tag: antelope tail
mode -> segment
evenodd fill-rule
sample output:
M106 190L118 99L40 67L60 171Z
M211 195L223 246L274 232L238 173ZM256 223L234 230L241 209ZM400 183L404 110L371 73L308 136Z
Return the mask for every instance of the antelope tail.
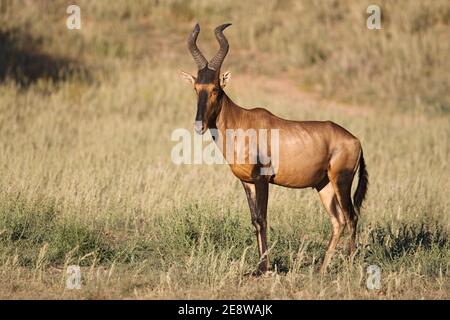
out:
M366 169L366 165L364 160L363 153L362 149L361 148L361 153L359 161L359 173L358 184L355 192L353 197L353 201L355 209L357 215L359 215L361 207L366 195L368 186L368 173Z

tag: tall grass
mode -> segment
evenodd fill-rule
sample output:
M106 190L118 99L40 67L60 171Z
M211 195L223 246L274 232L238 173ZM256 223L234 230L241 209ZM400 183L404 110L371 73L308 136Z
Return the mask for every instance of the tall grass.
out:
M0 71L0 234L0 297L166 298L449 298L449 273L449 180L447 176L449 155L448 76L448 5L443 1L430 2L427 8L417 1L381 2L384 30L372 31L365 29L365 4L358 2L308 1L272 1L263 8L251 2L213 2L191 1L78 2L82 10L82 30L70 31L65 28L65 1L3 1L0 32L9 41L0 43L0 55L5 55L13 69ZM191 70L195 67L185 47L185 37L197 19L203 25L199 45L210 57L217 48L210 28L227 20L235 24L227 33L232 48L224 65L234 73L227 92L241 106L265 106L279 116L294 119L330 119L344 126L362 140L370 177L370 187L359 229L358 253L350 260L340 247L328 275L320 276L316 271L324 253L330 232L328 219L315 191L271 187L269 205L271 261L275 276L255 279L246 275L257 266L256 246L244 192L226 166L177 166L170 161L171 133L176 127L190 128L195 114L195 98L191 88L185 86L176 74L180 68ZM65 268L72 263L82 266L83 283L81 291L65 290ZM366 266L377 263L382 269L382 290L374 292L365 289ZM317 92L328 101L305 92L305 88ZM49 67L36 68L44 58Z

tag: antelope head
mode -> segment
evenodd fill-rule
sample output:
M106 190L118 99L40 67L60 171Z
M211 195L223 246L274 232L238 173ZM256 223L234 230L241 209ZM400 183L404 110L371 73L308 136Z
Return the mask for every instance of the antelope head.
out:
M230 23L218 26L215 30L215 35L220 47L215 56L208 62L197 46L196 41L201 28L197 24L188 39L188 48L194 59L198 67L197 77L185 72L181 72L182 77L189 83L193 85L197 95L197 109L194 128L198 134L203 134L209 128L215 128L215 120L220 110L220 101L224 94L223 89L230 78L230 72L225 72L221 77L220 69L225 57L228 53L229 45L227 40L223 34L224 29L231 25Z

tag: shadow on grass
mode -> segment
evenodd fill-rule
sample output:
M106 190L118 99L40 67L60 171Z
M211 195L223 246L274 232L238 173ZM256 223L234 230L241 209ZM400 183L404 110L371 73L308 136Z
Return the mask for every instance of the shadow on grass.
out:
M86 67L79 61L63 57L53 56L42 51L42 40L34 38L15 29L9 30L0 30L0 83L10 78L23 87L26 87L41 79L51 80L55 83L66 80L71 77L76 76L89 80L90 75Z
M404 223L394 229L391 224L385 227L379 226L370 232L371 241L370 242L372 246L374 245L382 247L385 256L390 258L395 259L409 253L415 252L419 249L430 250L434 247L441 249L449 249L450 244L447 233L444 230L438 223L428 224L423 223L419 224L408 224Z
M387 270L397 270L402 267L407 268L414 268L420 265L423 273L436 275L440 272L448 273L448 265L450 257L450 240L446 231L438 222L418 223L419 224L403 223L396 226L391 225L377 226L370 232L369 240L364 249L362 255L365 261L370 264L376 264Z
M378 225L370 231L367 243L360 245L360 249L353 261L364 265L376 264L387 270L393 271L402 268L412 268L420 264L423 273L430 275L435 275L441 272L447 273L450 256L450 242L448 234L438 222L426 223L403 223L396 225L390 224ZM299 241L280 230L275 232L272 229L273 234L271 237L272 241L276 240L277 244L271 255L271 267L281 273L287 273L292 269L296 254L300 246ZM300 269L307 269L313 265L318 270L326 251L326 235L323 241L310 241L307 246L300 265ZM337 250L342 252L344 257L348 256L345 237L341 238L342 249ZM334 270L339 270L343 266L335 260Z
M70 253L74 262L82 260L82 265L89 265L93 263L107 265L114 262L125 264L133 264L151 260L151 268L155 270L165 270L176 263L181 267L194 252L200 260L211 254L225 254L229 262L241 261L243 254L246 250L245 262L247 266L257 266L258 260L256 241L253 228L248 220L238 213L227 213L220 215L211 215L209 207L192 207L181 209L169 216L165 215L154 219L144 232L118 236L127 232L121 228L105 230L102 224L91 225L67 218L60 214L54 201L45 198L28 201L19 196L5 198L0 201L0 252L11 254L18 254L21 265L31 267L35 265L42 247L47 244L46 261L50 264L59 265L65 262ZM420 266L420 273L428 275L447 274L450 255L450 242L447 233L439 223L435 222L425 223L381 224L372 229L353 261L358 265L378 264L383 270L397 271L401 268L411 269ZM318 268L325 253L328 234L322 225L316 224L312 230L318 230L313 237L308 231L310 237L307 243L303 240L305 235L300 221L298 225L290 225L288 229L275 225L270 229L270 245L275 244L270 252L271 268L280 273L287 273L294 269L305 270L311 268ZM343 260L335 258L331 272L338 272L344 267ZM303 250L300 261L298 253L301 248ZM89 259L80 259L89 254Z

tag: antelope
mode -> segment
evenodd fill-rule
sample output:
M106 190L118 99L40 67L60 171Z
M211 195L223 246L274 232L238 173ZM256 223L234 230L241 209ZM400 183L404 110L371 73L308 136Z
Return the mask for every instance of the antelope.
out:
M241 181L245 191L251 215L251 221L255 228L259 257L257 274L265 274L269 269L269 263L267 237L267 209L269 190L269 183L290 188L315 188L331 220L331 237L319 272L326 272L343 230L347 227L350 235L348 245L350 256L355 252L358 217L367 191L368 177L360 141L345 129L331 121L293 121L280 118L263 108L246 109L237 105L227 96L224 89L230 78L230 71L220 75L221 66L229 50L229 44L222 31L232 24L228 23L217 27L214 32L220 47L215 56L208 62L196 44L200 29L197 23L187 40L188 48L198 68L197 76L181 71L181 76L194 87L197 95L197 109L194 128L196 133L202 135L209 129L219 130L223 139L227 139L226 130L231 129L279 129L279 151L277 171L270 175L261 173L262 163L229 163L232 173ZM358 184L354 194L352 204L351 193L352 181L359 167ZM234 145L234 154L241 154L247 150L245 147ZM258 148L261 141L257 140Z

